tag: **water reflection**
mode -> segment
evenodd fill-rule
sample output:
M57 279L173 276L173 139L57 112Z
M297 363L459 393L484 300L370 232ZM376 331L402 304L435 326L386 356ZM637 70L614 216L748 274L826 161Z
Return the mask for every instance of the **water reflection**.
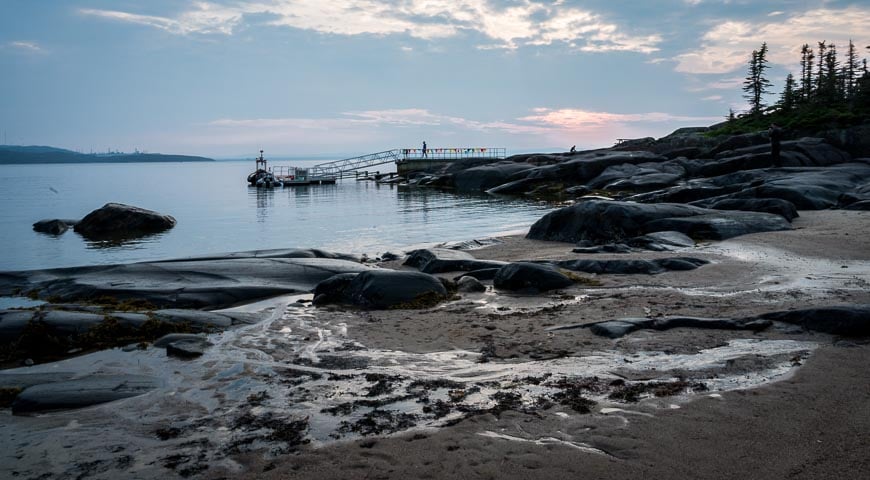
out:
M546 205L521 199L462 194L345 178L336 184L263 189L249 186L244 180L251 167L245 162L216 162L212 164L176 164L171 169L153 164L59 166L50 170L28 166L15 166L0 173L0 203L11 206L0 219L0 245L9 246L0 255L0 270L10 270L128 262L242 250L296 247L315 247L359 253L372 253L425 242L466 240L529 226L551 208ZM174 216L179 224L165 235L120 242L87 242L70 232L57 238L40 235L31 230L32 223L41 218L80 218L97 207L110 201L131 204ZM34 176L63 194L48 196L31 188ZM209 182L189 182L188 178L202 178L206 171ZM141 188L145 179L149 188Z

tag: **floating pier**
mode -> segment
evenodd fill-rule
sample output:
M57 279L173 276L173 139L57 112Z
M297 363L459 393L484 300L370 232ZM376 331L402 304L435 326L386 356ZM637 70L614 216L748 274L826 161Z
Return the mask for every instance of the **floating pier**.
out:
M306 168L287 166L268 167L262 151L255 160L256 168L247 178L250 185L260 187L290 186L332 184L343 178L359 178L361 171L377 166L392 163L396 165L398 176L404 176L416 172L432 170L459 160L474 159L504 159L506 155L506 148L474 147L437 147L424 149L418 148L395 149L319 164Z

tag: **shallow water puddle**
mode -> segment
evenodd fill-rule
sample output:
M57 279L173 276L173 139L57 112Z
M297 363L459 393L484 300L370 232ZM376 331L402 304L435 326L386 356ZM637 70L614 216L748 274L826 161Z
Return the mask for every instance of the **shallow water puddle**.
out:
M58 459L97 455L113 442L154 461L169 448L178 455L187 455L189 467L222 460L235 453L252 450L285 453L305 444L322 445L343 439L372 435L384 435L413 428L442 426L472 414L487 412L547 410L570 415L588 411L612 414L621 405L656 396L682 396L758 386L788 374L797 362L818 346L814 343L788 340L737 340L692 355L644 352L629 355L613 350L585 356L522 362L486 361L480 353L460 350L420 354L391 350L369 349L355 341L345 322L321 320L312 306L296 301L310 297L290 296L257 305L265 321L210 336L214 345L199 360L183 361L167 357L162 349L127 352L117 349L34 367L19 372L74 371L83 374L133 373L164 378L167 387L139 397L78 411L62 412L35 418L7 417L0 434L16 433L30 445L58 444L51 436L60 434L69 445ZM587 445L553 438L523 439L493 433L494 438L549 444L559 443L592 453L603 453ZM68 426L71 419L88 428L68 429L59 434L53 418ZM26 456L32 447L17 449L7 441L3 445ZM94 428L110 432L102 436L88 436ZM645 382L628 382L625 378L650 378Z

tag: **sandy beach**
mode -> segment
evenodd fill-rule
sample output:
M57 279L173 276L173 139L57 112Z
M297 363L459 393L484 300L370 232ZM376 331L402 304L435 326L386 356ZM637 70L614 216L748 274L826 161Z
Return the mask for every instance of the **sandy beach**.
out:
M85 408L25 417L2 412L3 475L20 478L85 476L97 478L174 476L204 478L629 478L861 478L870 471L866 455L870 425L870 342L865 338L840 337L778 322L760 331L686 328L636 331L615 340L594 334L588 324L626 317L663 318L676 315L707 318L742 318L782 310L870 303L870 218L865 211L802 212L792 230L748 235L669 252L582 255L586 258L654 258L690 256L711 262L694 270L648 275L587 275L572 287L538 294L516 294L489 288L483 293L460 293L433 308L374 310L310 305L311 295L290 295L220 311L256 316L260 321L209 335L210 348L197 360L177 360L156 347L105 350L4 373L99 375L144 375L162 380L161 386L143 395ZM578 258L569 243L535 241L514 235L471 252L479 260L552 260ZM408 270L398 259L377 267ZM439 275L454 279L459 271Z
M710 259L712 264L694 271L647 276L601 276L601 287L567 292L578 301L564 301L562 296L487 299L486 308L466 299L424 312L389 311L383 312L332 313L346 321L349 336L370 347L425 353L456 349L477 350L492 344L496 357L520 363L565 355L581 357L612 349L627 355L650 350L690 354L736 339L787 339L814 342L819 347L786 374L754 388L647 399L633 404L601 405L585 416L559 406L543 411L476 415L449 427L408 432L388 438L355 441L306 450L286 459L264 460L253 454L239 459L253 478L577 478L860 478L870 472L870 461L866 456L870 427L870 344L864 339L847 339L790 329L773 329L760 333L681 329L664 332L639 332L615 341L599 337L582 328L551 332L548 327L625 317L681 314L710 317L737 317L772 310L870 302L870 267L869 218L865 212L802 212L793 231L757 234L700 246L690 254ZM504 243L474 251L476 258L508 260L525 259L558 259L572 257L569 244L507 237ZM758 367L726 362L718 373ZM648 372L652 378L663 372Z

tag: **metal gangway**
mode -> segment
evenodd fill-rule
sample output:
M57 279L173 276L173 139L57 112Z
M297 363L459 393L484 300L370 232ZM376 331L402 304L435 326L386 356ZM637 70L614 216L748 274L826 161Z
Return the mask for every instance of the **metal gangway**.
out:
M394 149L365 155L319 164L309 168L309 174L313 177L323 177L342 178L351 176L355 176L357 171L380 165L391 163L398 163L401 159L399 149Z

